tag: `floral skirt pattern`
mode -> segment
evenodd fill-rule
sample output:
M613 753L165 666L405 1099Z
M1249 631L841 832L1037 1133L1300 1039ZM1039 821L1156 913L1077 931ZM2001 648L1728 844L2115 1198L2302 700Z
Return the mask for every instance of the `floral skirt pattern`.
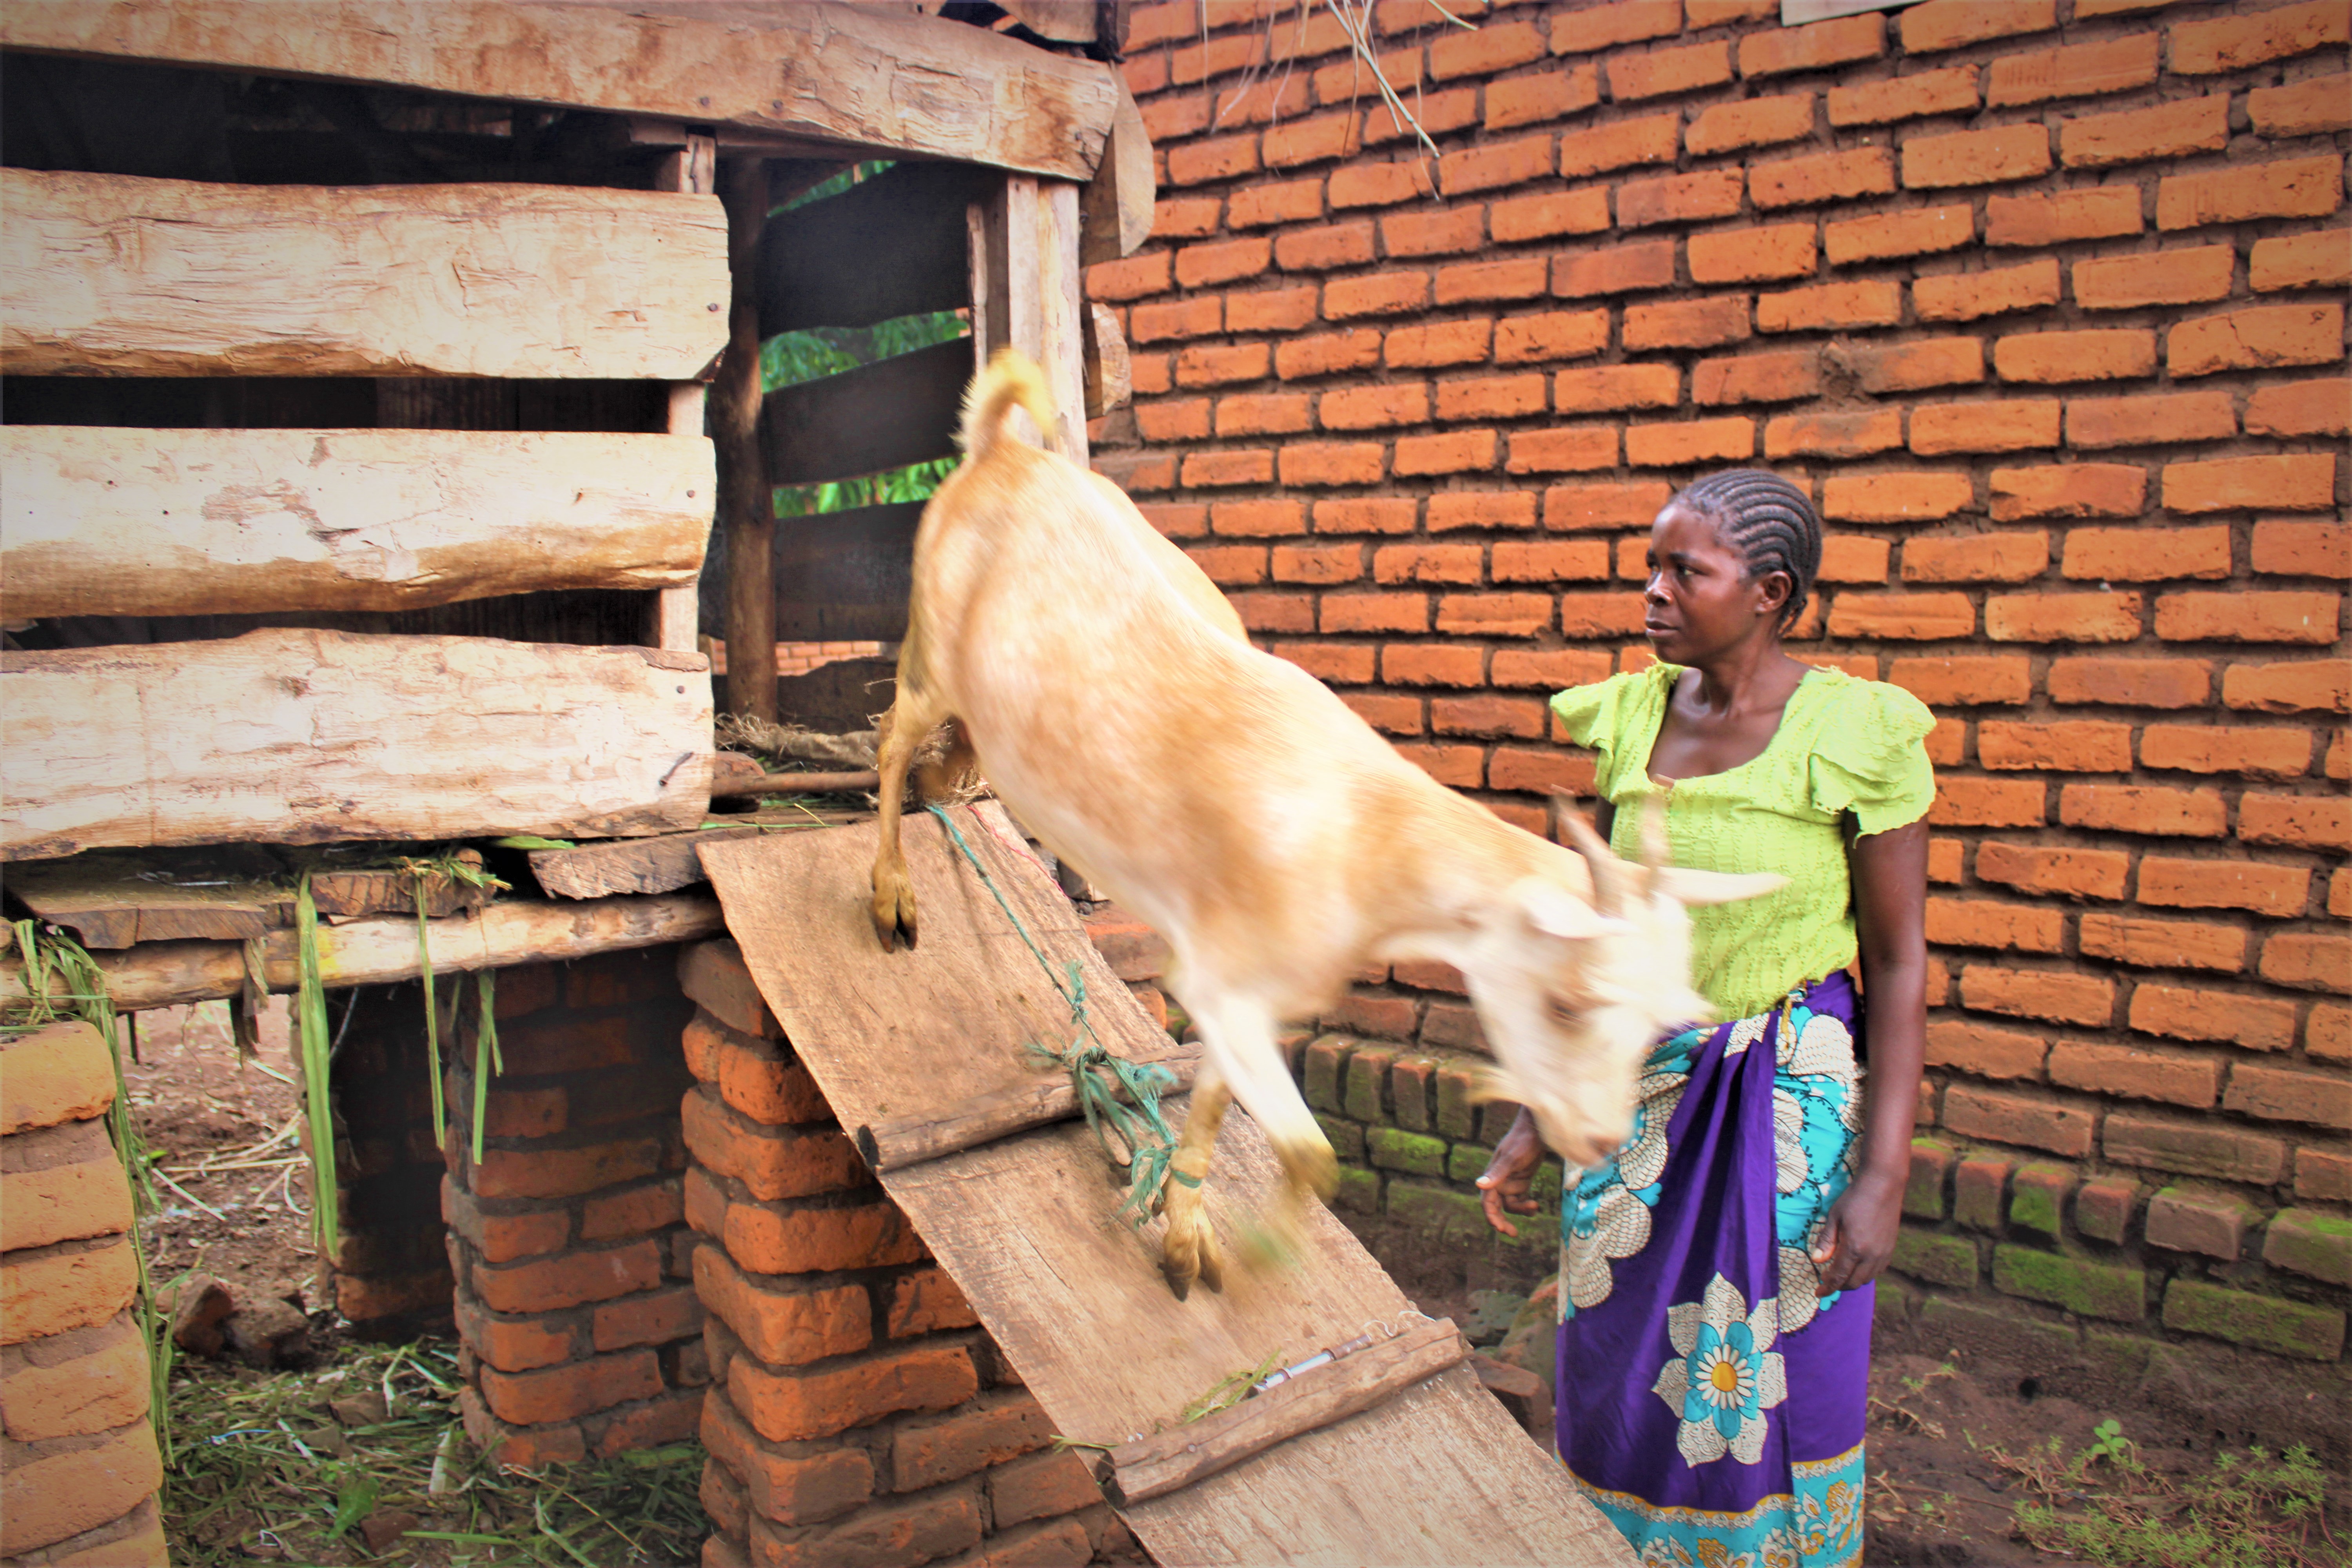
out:
M1646 1568L1840 1568L1861 1562L1864 1415L1874 1287L1822 1296L1810 1248L1858 1159L1863 1105L1854 1043L1860 1017L1852 982L1839 973L1799 989L1769 1014L1684 1032L1657 1045L1645 1061L1633 1133L1612 1161L1580 1173L1563 1200L1558 1449L1581 1489L1626 1536Z

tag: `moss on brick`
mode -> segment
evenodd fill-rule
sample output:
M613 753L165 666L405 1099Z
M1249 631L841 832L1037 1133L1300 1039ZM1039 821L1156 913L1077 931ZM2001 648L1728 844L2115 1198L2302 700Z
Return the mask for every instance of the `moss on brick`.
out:
M1441 1139L1392 1128L1374 1128L1365 1138L1371 1163L1377 1167L1426 1176L1441 1176L1446 1173L1447 1144Z
M2263 1255L2265 1263L2336 1285L2352 1285L2352 1219L2308 1209L2287 1209L2275 1215L2268 1227Z
M1337 1035L1325 1035L1310 1042L1305 1051L1304 1089L1306 1100L1311 1108L1336 1113L1343 1110L1343 1083L1347 1058L1353 1043Z
M1458 1059L1443 1065L1438 1072L1436 1131L1448 1138L1467 1139L1475 1135L1478 1107L1472 1098L1475 1080L1473 1068Z
M1391 1219L1421 1234L1428 1241L1440 1244L1476 1244L1494 1234L1487 1226L1478 1199L1447 1187L1397 1177L1387 1184L1386 1210Z
M2162 1317L2167 1329L2216 1338L2283 1355L2321 1362L2334 1362L2343 1348L2347 1320L2344 1312L2229 1289L2190 1279L2174 1279L2165 1293Z
M1342 1164L1338 1171L1338 1184L1332 1199L1333 1206L1344 1212L1370 1215L1378 1214L1380 1206L1381 1178L1377 1171Z
M1911 1145L1911 1157L1902 1212L1907 1216L1929 1220L1941 1220L1944 1216L1946 1182L1957 1152L1948 1143L1935 1139L1915 1139Z
M2009 1218L2012 1224L2054 1238L2062 1233L2064 1199L2074 1187L2075 1174L2068 1166L2038 1163L2022 1167L2014 1176Z
M1364 1047L1355 1051L1347 1067L1344 1109L1350 1118L1368 1124L1382 1124L1389 1120L1385 1105L1385 1089L1390 1068L1396 1053L1386 1048Z
M2145 1277L2140 1269L2103 1265L2008 1244L1999 1244L1994 1250L1993 1277L1996 1289L2005 1294L2042 1301L2084 1316L2136 1322L2146 1318Z
M1314 1116L1341 1163L1360 1164L1366 1163L1366 1143L1364 1129L1341 1118L1318 1111Z
M1977 1283L1979 1268L1977 1244L1965 1237L1907 1228L1899 1231L1890 1265L1901 1273L1935 1284L1958 1288L1971 1287Z
M1484 1145L1471 1142L1459 1142L1452 1146L1445 1173L1449 1180L1461 1184L1474 1184L1478 1175L1483 1173L1492 1157L1493 1151Z

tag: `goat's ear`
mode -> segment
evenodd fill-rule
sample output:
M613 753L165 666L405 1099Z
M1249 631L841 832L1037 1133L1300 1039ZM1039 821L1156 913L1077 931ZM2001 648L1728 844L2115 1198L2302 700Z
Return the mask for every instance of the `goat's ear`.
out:
M1777 873L1730 874L1676 868L1661 868L1656 870L1657 889L1685 906L1707 906L1743 900L1777 891L1789 885L1789 879Z
M1538 931L1555 937L1575 940L1587 940L1629 929L1624 921L1605 916L1587 901L1549 883L1533 878L1523 880L1515 890L1517 902L1529 923Z

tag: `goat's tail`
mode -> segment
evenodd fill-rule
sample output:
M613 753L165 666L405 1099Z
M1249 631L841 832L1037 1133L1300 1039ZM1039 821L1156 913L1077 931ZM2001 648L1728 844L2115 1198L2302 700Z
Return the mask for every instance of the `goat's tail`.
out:
M972 382L963 401L961 445L969 458L983 458L1005 436L1006 421L1014 406L1026 409L1042 433L1054 428L1054 408L1044 373L1033 360L1014 348L1000 348Z

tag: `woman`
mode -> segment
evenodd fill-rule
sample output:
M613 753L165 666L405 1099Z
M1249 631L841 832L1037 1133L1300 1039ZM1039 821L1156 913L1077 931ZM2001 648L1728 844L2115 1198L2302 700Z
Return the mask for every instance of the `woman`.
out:
M1804 492L1770 473L1740 469L1704 479L1676 495L1653 522L1644 628L1661 663L1556 696L1552 705L1574 741L1595 748L1600 829L1623 856L1639 853L1649 800L1662 795L1668 857L1676 865L1729 872L1780 871L1790 885L1777 895L1692 910L1694 983L1728 1022L1691 1028L1656 1045L1645 1064L1633 1136L1608 1163L1575 1173L1563 1194L1559 1450L1580 1487L1652 1564L1846 1564L1861 1561L1866 1377L1874 1277L1893 1250L1899 1220L1924 1036L1926 815L1935 789L1923 742L1934 721L1906 691L1797 662L1780 642L1808 600L1821 560L1821 522ZM1479 1181L1491 1223L1512 1235L1543 1147L1524 1110ZM1869 1015L1867 1106L1859 1068L1862 1008L1846 970L1858 955Z

